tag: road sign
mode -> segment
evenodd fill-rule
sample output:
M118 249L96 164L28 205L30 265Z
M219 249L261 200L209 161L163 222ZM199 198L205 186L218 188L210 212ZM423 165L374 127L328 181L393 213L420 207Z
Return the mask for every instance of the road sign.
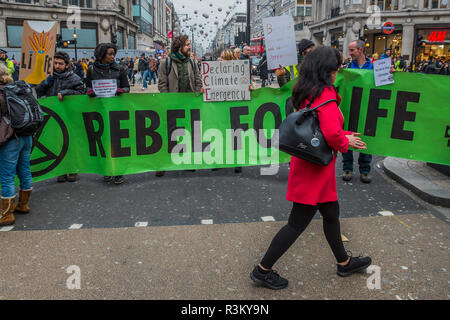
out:
M387 34L391 34L394 30L395 29L394 25L390 22L385 22L382 27L382 29L383 33Z

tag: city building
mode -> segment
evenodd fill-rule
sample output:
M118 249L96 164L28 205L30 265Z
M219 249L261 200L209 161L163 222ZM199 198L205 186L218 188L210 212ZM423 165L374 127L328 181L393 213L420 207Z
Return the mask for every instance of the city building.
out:
M10 57L14 57L19 61L21 49L23 24L24 20L58 21L58 34L61 34L64 40L72 40L75 31L77 35L77 57L92 57L94 49L98 43L107 42L112 42L114 34L116 38L119 50L118 57L130 55L134 55L136 51L136 37L138 30L138 25L133 21L132 0L116 0L115 2L102 0L4 0L0 4L0 48L6 49ZM80 20L79 29L71 29L70 18L74 13L67 8L71 6L78 6L80 10ZM76 55L74 48L61 50L68 52L72 58Z
M386 48L391 48L394 55L401 55L408 61L414 63L422 59L428 59L429 56L450 58L450 0L317 0L313 12L313 24L309 25L313 41L326 45L334 45L340 48L346 57L348 56L348 43L359 38L366 41L366 52L370 55L376 53L380 56ZM423 45L419 45L420 36L425 41ZM393 28L381 28L384 24L388 27L392 24Z

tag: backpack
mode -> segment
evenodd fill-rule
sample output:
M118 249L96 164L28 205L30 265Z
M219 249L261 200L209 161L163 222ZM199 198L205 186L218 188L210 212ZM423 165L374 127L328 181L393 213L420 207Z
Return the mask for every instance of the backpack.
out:
M9 116L10 125L18 136L31 136L39 129L44 119L43 112L39 103L33 94L30 86L25 81L21 80L8 85L1 89L4 93Z
M400 69L403 69L405 66L405 60L404 59L400 59L399 66Z

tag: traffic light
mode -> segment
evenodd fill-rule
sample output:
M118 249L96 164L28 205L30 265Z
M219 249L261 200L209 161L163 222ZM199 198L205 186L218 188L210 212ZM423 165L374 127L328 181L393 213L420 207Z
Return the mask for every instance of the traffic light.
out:
M70 45L76 44L76 40L66 40L62 42L62 47L64 48L68 48L69 44Z
M113 44L117 44L117 34L113 33L111 37L112 37L112 40L111 40Z
M423 36L419 34L416 37L416 45L417 47L421 47L425 46L425 41L423 40Z
M61 34L57 34L56 37L56 47L60 48L63 47L62 35Z
M336 40L332 42L331 45L333 48L339 48L339 42L340 41Z

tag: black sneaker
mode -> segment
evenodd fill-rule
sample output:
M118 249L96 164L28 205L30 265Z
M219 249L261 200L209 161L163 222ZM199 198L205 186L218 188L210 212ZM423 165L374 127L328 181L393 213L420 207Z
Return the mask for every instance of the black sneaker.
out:
M114 184L118 185L123 183L124 181L123 176L115 176L114 179Z
M276 271L272 270L266 273L263 273L259 271L257 266L256 265L254 269L250 274L250 278L258 285L260 285L274 290L278 290L283 289L288 286L288 280L278 275Z
M237 173L241 173L242 171L242 167L235 167L234 172Z
M351 257L350 255L350 260L347 265L343 266L337 264L337 275L344 277L350 276L352 274L358 271L363 270L370 266L372 261L370 257Z
M62 175L57 177L57 182L60 183L66 182L68 177L66 176L68 175Z
M111 176L104 176L104 182L108 182L112 181L113 177Z

